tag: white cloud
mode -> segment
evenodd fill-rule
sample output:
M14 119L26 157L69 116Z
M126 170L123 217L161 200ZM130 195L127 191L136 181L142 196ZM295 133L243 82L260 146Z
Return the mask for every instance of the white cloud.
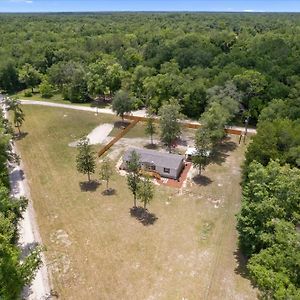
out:
M243 12L254 12L254 10L252 9L247 9L243 10Z

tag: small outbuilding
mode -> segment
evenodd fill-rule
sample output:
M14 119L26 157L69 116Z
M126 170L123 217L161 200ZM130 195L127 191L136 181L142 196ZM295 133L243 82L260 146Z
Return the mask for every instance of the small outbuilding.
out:
M179 176L185 165L184 156L181 155L165 153L153 150L144 149L140 148L129 148L125 153L123 157L123 162L122 166L125 170L130 157L132 152L135 151L139 156L141 167L144 170L156 172L162 176L167 178L178 179Z
M194 147L188 147L185 153L185 158L187 161L191 161L194 155L195 157L197 154L197 149ZM211 152L212 151L206 151L206 156L209 157Z

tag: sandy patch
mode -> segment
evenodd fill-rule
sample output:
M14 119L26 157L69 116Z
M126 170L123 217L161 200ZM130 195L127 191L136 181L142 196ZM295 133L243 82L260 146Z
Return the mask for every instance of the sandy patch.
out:
M105 123L93 129L87 136L87 137L89 140L89 144L94 145L103 143L108 136L110 132L111 132L113 128L113 124ZM69 146L72 147L76 147L78 144L79 140L77 140L77 141L69 143Z

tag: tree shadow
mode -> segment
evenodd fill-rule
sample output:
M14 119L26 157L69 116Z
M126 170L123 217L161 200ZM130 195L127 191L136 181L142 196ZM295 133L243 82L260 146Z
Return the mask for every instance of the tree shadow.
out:
M24 138L28 135L28 132L22 132L20 133L15 133L14 135L14 139L18 141L23 139Z
M192 178L193 182L199 185L207 186L208 185L212 183L213 182L209 177L202 175L199 174L197 175Z
M29 255L31 251L35 249L39 244L36 242L30 242L32 243L28 243L23 246L20 246L21 252L21 258L23 259Z
M25 285L23 288L21 296L22 296L22 299L29 299L29 298L32 294L33 292L31 288L30 283L29 285Z
M112 196L117 194L116 190L112 188L107 188L109 189L105 189L101 194L105 196Z
M10 173L11 183L11 190L13 194L18 194L20 191L19 182L25 180L25 175L23 170L21 169L15 169Z
M19 245L19 247L21 250L21 259L25 259L30 253L33 250L39 245L37 242L30 242L32 243L28 243L23 246L21 245ZM24 286L22 292L22 299L29 299L30 295L32 295L33 292L30 284Z
M210 156L212 163L216 163L216 164L220 165L225 162L227 157L231 154L228 153L233 151L237 148L237 144L234 142L230 140L230 138L226 137L228 138L223 139L222 142L217 145L216 146L212 152Z
M243 254L242 253L240 249L236 249L234 252L234 256L237 263L237 266L234 271L235 271L235 273L250 281L251 285L253 288L257 288L256 284L255 284L251 278L248 270L247 269L247 260Z
M123 120L119 120L119 121L114 122L114 127L118 129L123 129L127 127L130 123L130 122L124 120L123 122Z
M85 191L85 192L89 191L91 192L95 192L100 184L97 180L90 180L92 181L88 181L80 182L79 184L81 191Z
M188 145L188 143L186 139L178 138L177 140L176 138L175 144L176 142L176 146L183 146L187 147Z
M153 144L149 143L150 144L146 144L144 147L147 149L152 149L153 150L158 149L158 145L157 144Z
M132 207L130 210L130 214L133 218L134 216L139 222L145 226L152 225L156 222L158 218L157 218L155 214L151 213L146 209L145 209L142 207Z

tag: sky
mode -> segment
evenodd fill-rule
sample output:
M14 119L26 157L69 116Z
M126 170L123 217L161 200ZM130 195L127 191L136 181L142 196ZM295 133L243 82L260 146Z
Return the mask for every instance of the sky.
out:
M248 12L300 12L300 0L209 0L125 0L0 0L0 12L73 12L104 11L216 11L235 12L239 11Z

